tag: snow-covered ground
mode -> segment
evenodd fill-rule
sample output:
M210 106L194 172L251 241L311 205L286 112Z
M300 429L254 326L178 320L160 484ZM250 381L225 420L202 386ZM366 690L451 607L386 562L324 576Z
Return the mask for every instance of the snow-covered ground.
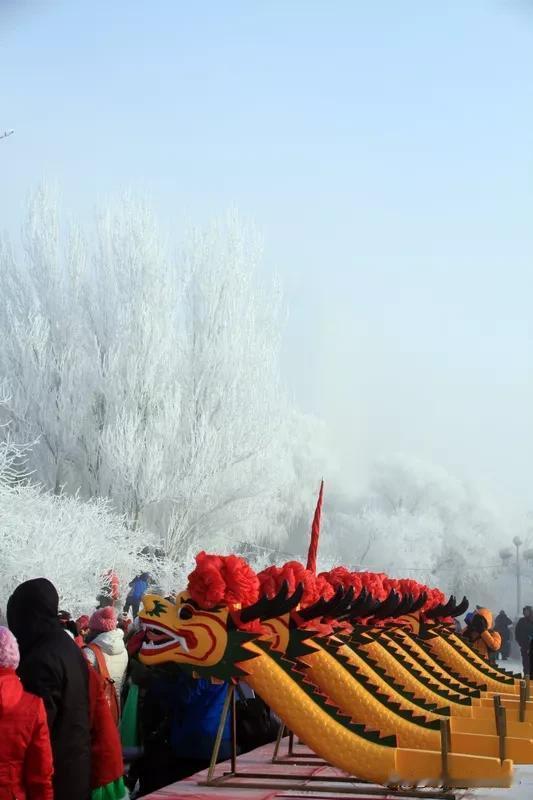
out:
M457 797L466 800L470 798L477 800L533 800L533 764L526 766L516 766L515 770L513 786L509 789L484 789L469 791L462 793L457 793Z
M533 800L533 765L526 766L515 766L513 787L509 789L483 789L458 793L457 796L466 799L470 798L476 798L476 800L503 800L504 797L508 800ZM517 673L521 672L522 666L519 660L511 659L509 661L503 662L499 662L498 666Z

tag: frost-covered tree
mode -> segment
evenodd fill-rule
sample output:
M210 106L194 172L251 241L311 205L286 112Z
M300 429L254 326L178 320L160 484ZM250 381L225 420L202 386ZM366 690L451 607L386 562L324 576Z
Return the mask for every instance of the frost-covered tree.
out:
M124 596L132 576L146 569L166 590L174 587L178 580L169 564L153 557L154 537L141 529L131 531L124 525L124 519L112 513L107 502L101 498L83 502L74 496L48 492L21 476L21 468L30 454L27 448L16 447L7 441L0 444L0 608L4 608L9 596L20 582L35 577L47 577L57 586L62 606L75 614L89 611L95 607L97 596L108 580L110 569L117 575Z
M342 561L356 567L382 570L393 575L406 575L441 586L445 590L459 594L466 593L479 598L490 598L494 571L490 566L496 562L499 544L511 535L512 523L491 500L473 486L452 475L444 468L405 456L395 456L377 462L371 473L367 490L351 498L335 498L330 514L330 523L335 525L338 551Z
M279 296L275 287L262 287L258 277L259 245L254 237L246 237L234 219L228 224L212 226L207 232L196 233L187 245L183 258L185 268L182 292L184 317L184 348L180 382L182 419L175 462L177 471L167 541L173 550L179 549L181 541L204 539L213 542L221 533L226 546L238 537L253 540L267 534L272 541L281 538L284 531L274 524L276 499L286 482L290 463L282 448L289 410L283 396L279 374L279 349L281 329Z
M257 241L233 217L192 235L177 255L172 254L147 208L129 201L100 216L96 229L87 234L71 225L60 224L58 210L43 190L32 201L21 248L4 241L0 249L0 379L5 381L10 398L3 418L19 441L36 441L28 460L35 479L54 493L78 494L83 498L107 498L117 512L126 516L131 527L146 525L164 537L168 553L178 558L193 541L199 546L261 537L282 538L286 531L279 515L280 499L293 476L293 466L285 445L289 416L279 377L280 303L277 288L261 284Z

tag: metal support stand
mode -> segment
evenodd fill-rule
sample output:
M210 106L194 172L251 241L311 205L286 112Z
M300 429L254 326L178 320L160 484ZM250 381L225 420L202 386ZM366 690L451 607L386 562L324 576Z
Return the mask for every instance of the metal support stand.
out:
M451 737L450 719L446 718L440 721L441 754L441 772L443 789L450 785L450 778L448 764L448 756L450 751Z
M279 728L277 737L272 757L272 763L276 763L282 739L284 737L286 728L284 724L282 723Z
M526 681L522 680L520 682L520 692L519 715L519 721L524 723L526 714L526 702L528 698L528 689Z
M443 788L433 789L410 789L399 786L386 787L369 784L354 776L308 775L288 774L279 772L239 771L238 764L236 734L236 706L235 689L233 685L229 685L227 691L208 769L206 779L200 784L207 786L221 786L231 788L267 788L284 792L296 790L304 791L310 800L318 793L323 796L328 793L351 796L412 798L418 800L456 800L456 795L447 789L448 779L448 756L450 744L450 727L449 720L443 720L441 728ZM273 752L272 763L292 764L296 766L311 765L317 768L330 765L318 756L310 752L298 753L294 748L294 734L290 731L287 756L280 758L281 743L287 732L286 726L281 725ZM231 727L231 771L214 777L224 730L230 710L232 714Z
M293 756L294 752L294 733L290 730L289 735L288 755L289 757Z
M502 705L500 695L495 695L493 699L495 714L496 729L499 740L499 753L500 761L503 762L506 757L506 737L507 733L506 710Z
M213 748L206 781L208 785L214 781L213 777L219 754L224 729L231 703L234 711L234 698L235 688L233 684L229 684L226 694L217 732ZM233 719L232 753L232 769L234 762L234 753L236 765L236 746L235 723L235 714L233 714L234 720Z

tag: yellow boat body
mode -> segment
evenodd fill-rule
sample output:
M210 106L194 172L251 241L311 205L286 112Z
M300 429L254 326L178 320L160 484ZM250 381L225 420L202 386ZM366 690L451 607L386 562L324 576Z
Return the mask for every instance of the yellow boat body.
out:
M239 665L247 674L247 682L274 710L291 730L320 757L348 773L382 785L401 784L423 784L427 786L439 786L443 784L441 752L386 746L357 735L317 704L306 690L290 676L285 668L254 642L249 642L244 647L258 656ZM512 782L512 762L509 758L501 762L498 758L450 753L448 760L448 773L444 781L452 787L509 787Z
M391 653L377 640L363 646L365 650L384 668L387 674L403 686L407 690L415 694L415 696L429 703L437 704L438 707L448 707L455 716L472 717L472 706L455 703L448 697L444 697L438 693L434 689L446 689L444 685L439 683L438 678L432 676L430 672L425 672L432 681L434 688L423 683L419 680L414 672L410 671L406 665L397 661Z
M341 663L314 641L315 651L300 658L307 667L307 673L311 679L341 710L355 721L377 730L383 735L395 735L400 748L409 748L440 751L441 743L440 729L430 726L418 708L414 719L400 713L406 709L402 695L394 692L385 684L388 690L387 698L391 705L377 697L378 692L385 694L373 679L362 686ZM492 731L468 732L454 729L451 736L450 752L499 758L499 738ZM506 743L508 757L520 764L533 764L533 739L508 737ZM349 648L345 645L338 649L345 656ZM357 663L357 654L352 652L351 664Z
M435 660L421 645L415 638L411 636L405 631L399 630L390 633L384 632L382 636L385 640L390 642L394 646L408 658L411 664L416 665L416 669L423 670L425 674L429 674L433 680L437 682L444 687L451 681L454 683L455 691L465 696L470 697L472 692L472 687L468 685L460 675L451 675L439 664ZM414 658L414 654L418 659L418 663Z
M453 671L480 685L484 685L487 690L497 693L519 694L520 688L519 680L511 684L498 679L498 670L488 669L488 664L479 657L471 657L471 652L465 649L456 637L448 640L439 635L428 640L429 647L439 658L451 667Z

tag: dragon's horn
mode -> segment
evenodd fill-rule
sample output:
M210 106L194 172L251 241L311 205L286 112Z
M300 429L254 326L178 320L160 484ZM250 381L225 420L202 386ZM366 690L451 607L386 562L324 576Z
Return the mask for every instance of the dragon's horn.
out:
M446 604L444 605L444 609L445 613L444 616L450 616L453 610L456 606L456 599L454 595L451 595L448 600Z
M445 604L440 604L426 612L426 616L430 618L441 618L451 616L453 611L456 606L456 602L455 598L452 594L448 600Z
M395 611L394 616L398 617L410 612L412 608L414 601L413 597L409 594L403 595L399 604Z
M444 608L444 604L439 604L433 608L426 611L424 616L429 619L437 618L445 615L443 612Z
M391 590L388 596L380 605L380 606L373 615L375 619L384 619L388 617L393 616L401 601L400 595L393 590Z
M350 586L345 592L343 598L336 606L334 610L325 615L331 618L340 619L345 617L354 601L355 591L354 587Z
M461 615L466 612L469 606L469 602L465 595L462 600L459 604L455 604L455 606L450 613L450 616L456 617Z
M352 622L372 616L382 603L374 598L371 594L367 594L362 604L354 610L354 612L350 614L350 621Z
M365 609L366 604L368 601L368 595L367 591L364 586L361 591L357 597L351 602L349 606L346 610L343 616L344 619L348 619L356 616Z
M265 595L260 598L256 603L241 610L239 616L240 622L247 623L257 619L264 620L273 618L287 613L297 606L302 597L304 589L303 584L299 583L293 595L288 596L289 589L287 581L283 581L278 592L273 598L269 598Z
M419 599L414 600L413 604L409 612L410 613L414 613L419 610L424 606L427 601L427 593L423 592L418 598Z
M299 614L302 619L306 621L321 617L335 618L345 613L353 598L354 591L352 586L347 591L340 585L335 592L334 596L328 600L321 598L310 606L304 609L300 610Z

